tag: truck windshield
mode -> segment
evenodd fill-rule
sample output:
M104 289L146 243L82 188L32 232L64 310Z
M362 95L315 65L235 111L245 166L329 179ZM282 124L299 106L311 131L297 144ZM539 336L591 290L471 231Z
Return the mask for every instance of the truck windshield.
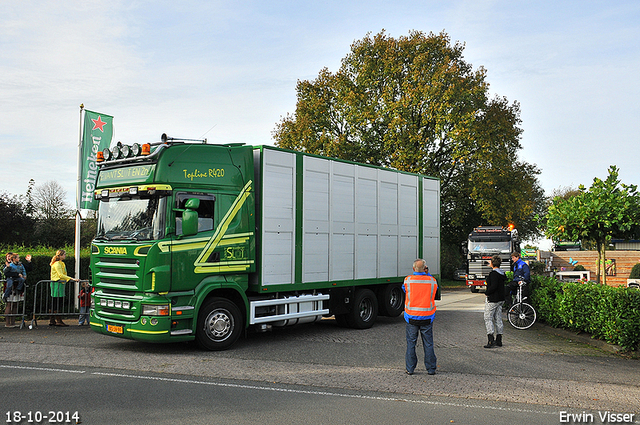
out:
M96 239L109 240L156 240L164 237L164 214L166 202L166 197L155 196L146 198L135 197L131 198L112 198L107 201L101 201L99 207Z
M510 241L469 241L468 243L469 253L492 253L496 254L501 253L509 253L511 250L511 246Z

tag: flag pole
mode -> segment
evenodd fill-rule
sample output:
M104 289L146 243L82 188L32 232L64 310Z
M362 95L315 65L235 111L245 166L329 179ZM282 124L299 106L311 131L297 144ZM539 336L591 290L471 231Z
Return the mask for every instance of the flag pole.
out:
M75 278L80 280L80 246L81 224L80 203L81 205L81 180L82 158L83 120L84 105L80 104L80 111L79 135L78 150L77 182L76 193L75 224ZM79 284L75 283L75 299L77 304L78 300L77 296L79 292Z

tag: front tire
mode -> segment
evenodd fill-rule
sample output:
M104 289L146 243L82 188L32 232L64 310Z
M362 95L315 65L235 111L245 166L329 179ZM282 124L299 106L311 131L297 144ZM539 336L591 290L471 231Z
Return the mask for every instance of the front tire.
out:
M349 326L356 329L367 329L373 326L378 314L378 302L374 292L368 289L356 289L352 311L348 314L347 319Z
M226 299L220 298L212 298L204 303L198 315L198 319L196 333L196 339L199 345L207 350L216 351L225 350L232 346L240 337L243 327L243 318L239 309L236 304Z
M530 305L526 303L515 303L509 310L507 314L509 322L514 328L522 330L529 329L527 328L531 327L536 320L536 312L534 308Z

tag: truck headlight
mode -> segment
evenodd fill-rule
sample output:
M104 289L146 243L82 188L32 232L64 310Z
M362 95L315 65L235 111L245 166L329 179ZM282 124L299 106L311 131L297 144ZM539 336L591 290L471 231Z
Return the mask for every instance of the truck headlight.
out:
M149 316L170 316L170 308L168 304L163 304L161 305L142 305L142 315Z

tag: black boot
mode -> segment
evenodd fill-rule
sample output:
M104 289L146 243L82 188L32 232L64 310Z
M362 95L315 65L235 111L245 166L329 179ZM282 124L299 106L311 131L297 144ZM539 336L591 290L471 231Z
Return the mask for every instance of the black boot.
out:
M498 347L502 347L502 334L498 334L497 336L496 334L496 344Z
M488 334L488 341L487 345L484 346L484 348L491 348L495 347L495 344L494 337L492 334Z

